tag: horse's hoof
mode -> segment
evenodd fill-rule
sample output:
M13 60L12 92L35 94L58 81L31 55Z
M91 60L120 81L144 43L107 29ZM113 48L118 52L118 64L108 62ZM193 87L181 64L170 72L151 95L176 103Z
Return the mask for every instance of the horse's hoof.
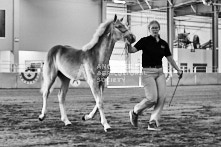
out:
M43 121L45 117L41 117L43 118L39 117L39 121Z
M64 120L65 126L71 126L72 123L68 120L66 120L65 122Z
M103 130L106 132L110 132L114 130L110 127Z
M38 118L39 121L43 121L45 119L45 115L43 116L40 115Z
M70 123L68 124L64 125L68 127L72 125L71 123Z
M86 121L85 116L86 115L82 116L82 120L85 121Z

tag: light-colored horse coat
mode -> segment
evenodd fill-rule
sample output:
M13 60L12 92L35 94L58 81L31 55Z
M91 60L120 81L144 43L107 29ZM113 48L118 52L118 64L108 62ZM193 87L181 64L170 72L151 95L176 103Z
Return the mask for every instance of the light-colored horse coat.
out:
M43 120L45 118L46 112L47 99L51 90L51 88L56 78L59 77L61 81L61 87L58 96L59 104L61 115L61 119L66 125L70 125L72 123L68 120L65 108L64 103L67 91L68 91L69 85L70 80L79 79L79 73L83 72L86 79L90 87L96 102L96 104L92 111L88 115L84 115L83 120L92 119L95 115L98 109L100 114L101 119L101 123L104 127L104 130L107 131L110 127L106 119L103 109L103 98L102 94L104 89L105 82L104 79L108 76L110 68L108 68L109 62L114 46L117 41L122 39L126 40L131 43L135 41L135 37L122 22L122 20L117 19L116 14L114 20L103 22L99 27L93 37L91 41L80 50L67 46L58 45L49 50L48 54L43 67L43 82L41 90L43 94L43 105L41 115L39 115L39 120Z

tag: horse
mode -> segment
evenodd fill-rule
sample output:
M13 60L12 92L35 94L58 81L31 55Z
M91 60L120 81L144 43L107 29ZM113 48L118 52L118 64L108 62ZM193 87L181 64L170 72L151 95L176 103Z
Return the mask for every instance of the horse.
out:
M49 95L52 91L52 86L58 76L61 82L61 86L58 94L58 98L61 116L61 121L63 121L66 126L71 125L71 123L68 118L66 112L64 103L66 95L68 91L70 81L76 80L79 76L79 72L81 73L83 70L83 74L90 88L96 103L92 111L88 114L83 116L82 119L86 121L93 118L98 111L99 111L102 124L105 132L111 129L104 114L103 93L105 85L105 80L109 75L110 70L109 66L109 62L114 46L117 41L122 40L126 43L131 43L135 42L135 36L131 32L126 24L122 22L124 18L118 19L116 14L112 20L107 20L103 23L101 23L89 43L85 45L82 49L78 49L68 46L61 45L57 45L51 48L48 52L43 66L42 77L42 84L41 88L43 103L41 114L39 116L39 120L43 121L46 115L46 111L47 101Z

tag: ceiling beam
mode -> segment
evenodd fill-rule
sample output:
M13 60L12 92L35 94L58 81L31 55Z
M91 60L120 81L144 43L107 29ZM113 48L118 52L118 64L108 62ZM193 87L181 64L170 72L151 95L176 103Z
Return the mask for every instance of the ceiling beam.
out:
M207 6L202 3L201 1L195 0L177 0L176 3L173 4L175 15L176 16L193 15L208 16L212 16L213 13L212 8L212 4L211 6ZM139 4L137 4L131 5L131 10L132 12L141 11L141 7L142 5L142 10L149 10L166 11L168 7L167 6L167 0L163 1L162 0L160 4L160 1L149 1L149 5L148 7L147 3L141 1L143 0L139 0ZM219 14L219 18L221 18L221 14ZM150 8L150 5L151 6L151 10Z
M193 15L209 16L210 15L213 13L212 8L212 6L205 6L204 4L200 3L193 3L192 5L188 5L180 7L176 7L174 11L175 11L175 16Z
M137 11L141 11L141 10L140 6L141 4L142 5L144 10L156 10L156 9L159 10L164 10L162 9L166 10L167 6L165 5L167 5L167 1L165 0L166 1L161 1L161 3L159 2L152 2L150 1L148 2L151 7L151 9L150 8L147 4L146 2L140 2L140 4L139 6L138 4L131 5L131 10L135 12Z

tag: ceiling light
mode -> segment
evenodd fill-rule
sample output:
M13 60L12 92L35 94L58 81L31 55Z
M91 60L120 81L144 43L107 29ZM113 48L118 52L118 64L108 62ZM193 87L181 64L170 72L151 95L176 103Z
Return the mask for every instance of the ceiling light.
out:
M114 3L123 4L127 3L123 0L113 0Z

